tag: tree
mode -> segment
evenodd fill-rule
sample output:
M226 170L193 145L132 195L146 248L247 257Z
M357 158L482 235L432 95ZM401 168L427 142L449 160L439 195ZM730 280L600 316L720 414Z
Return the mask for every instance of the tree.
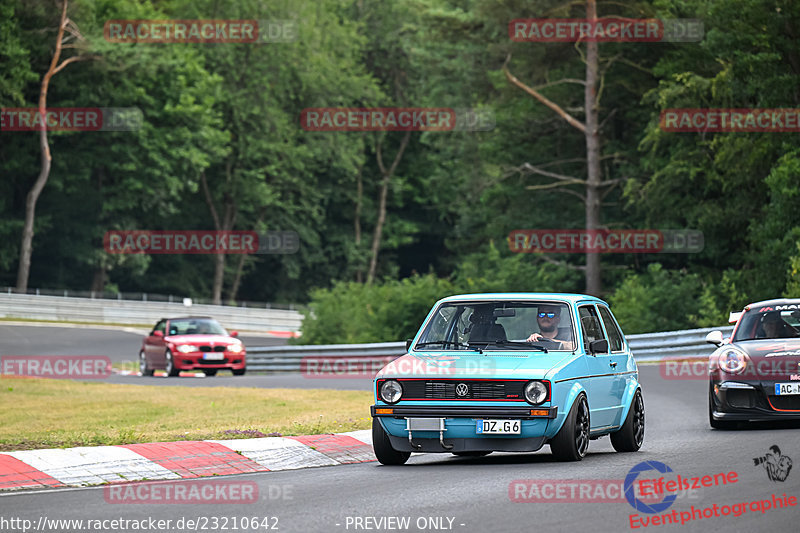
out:
M37 202L47 182L50 172L52 161L44 117L47 109L47 95L51 78L71 63L85 59L87 56L75 55L60 61L62 49L78 47L73 41L81 41L83 38L78 29L67 16L68 0L63 0L62 9L55 44L55 48L50 65L42 80L38 102L38 111L43 122L39 130L40 147L41 153L40 162L41 168L38 176L27 196L25 207L25 219L22 233L16 289L21 292L25 292L28 286L34 230L35 212ZM69 35L64 37L65 31Z

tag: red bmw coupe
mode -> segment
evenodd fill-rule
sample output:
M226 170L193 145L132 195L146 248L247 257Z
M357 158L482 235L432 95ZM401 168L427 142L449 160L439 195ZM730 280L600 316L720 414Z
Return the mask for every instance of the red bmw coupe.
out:
M246 349L235 330L229 334L217 321L209 317L162 318L144 339L139 355L140 372L142 376L152 376L156 369L165 370L168 376L177 376L181 370L201 370L208 376L213 376L221 369L230 369L235 376L245 375L246 369Z

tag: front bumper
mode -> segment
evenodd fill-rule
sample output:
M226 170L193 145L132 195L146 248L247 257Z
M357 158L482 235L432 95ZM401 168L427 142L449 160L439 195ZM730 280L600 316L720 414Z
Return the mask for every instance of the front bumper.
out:
M750 381L721 381L711 380L709 393L712 418L721 421L759 421L800 419L800 397L790 398L777 397L767 393L774 390L774 383L766 383Z
M185 354L173 354L175 367L180 370L222 369L242 369L246 367L246 357L244 352L236 353L221 352L223 356L223 360L207 360L203 359L203 352Z
M559 413L557 407L513 406L437 406L415 405L400 406L372 405L371 414L379 420L394 449L400 451L434 453L484 451L531 452L539 450L547 440L546 434L549 426ZM504 435L478 435L476 429L477 421L482 419L507 419L520 421L520 433ZM427 430L408 430L408 418L442 420L441 431ZM391 413L385 412L391 409Z

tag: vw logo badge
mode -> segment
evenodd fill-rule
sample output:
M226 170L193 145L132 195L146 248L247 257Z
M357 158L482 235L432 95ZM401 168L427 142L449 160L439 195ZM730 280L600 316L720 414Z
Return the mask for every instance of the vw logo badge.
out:
M466 396L468 394L469 390L468 386L464 383L459 383L456 387L455 391L457 396L462 397Z

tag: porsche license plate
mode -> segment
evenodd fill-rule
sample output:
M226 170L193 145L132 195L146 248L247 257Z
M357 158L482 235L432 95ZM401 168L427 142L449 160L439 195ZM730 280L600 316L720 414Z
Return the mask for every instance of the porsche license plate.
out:
M521 424L519 420L477 420L476 429L476 434L520 434L521 430Z
M800 394L800 382L796 382L792 383L775 383L775 395L796 395Z

